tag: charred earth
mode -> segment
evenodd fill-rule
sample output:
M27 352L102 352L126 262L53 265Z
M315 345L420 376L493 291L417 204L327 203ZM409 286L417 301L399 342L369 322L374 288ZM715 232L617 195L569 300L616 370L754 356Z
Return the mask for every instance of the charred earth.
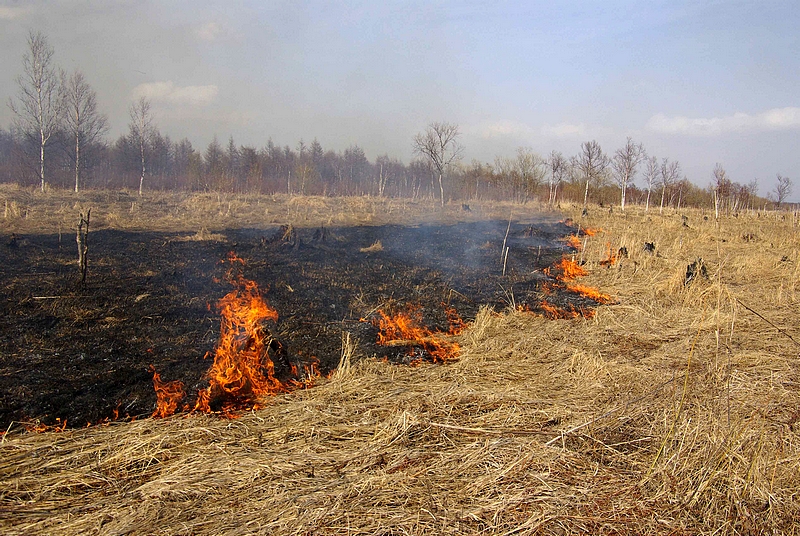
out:
M274 349L279 346L283 365L313 363L323 374L335 368L341 355L341 332L350 332L359 342L360 355L408 361L409 348L376 344L380 312L395 313L411 309L433 330L447 330L453 311L468 321L483 304L502 309L511 305L541 311L542 293L548 290L547 305L560 304L574 310L596 304L573 293L553 292L546 268L573 250L563 239L577 230L561 222L514 223L490 221L447 225L306 228L280 227L227 230L198 239L189 233L126 232L106 229L91 233L87 284L79 285L74 241L57 235L4 236L0 297L0 426L7 427L12 421L55 425L82 426L108 419L151 415L156 401L150 365L167 381L181 380L190 396L208 387L207 373L221 327L217 301L231 289L225 261L232 253L242 261L241 276L256 282L279 318L269 327Z

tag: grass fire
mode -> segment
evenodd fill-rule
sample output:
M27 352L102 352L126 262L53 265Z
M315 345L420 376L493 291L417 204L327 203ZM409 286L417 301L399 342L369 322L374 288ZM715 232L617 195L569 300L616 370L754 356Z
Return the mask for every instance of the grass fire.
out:
M556 212L536 202L516 204L474 200L468 206L381 198L145 194L137 211L126 198L84 192L76 209L72 194L0 190L20 210L3 219L8 243L0 270L4 314L0 316L0 531L11 534L265 533L622 534L792 534L800 512L800 393L797 292L800 284L796 214L750 211L717 219L699 211L627 206L625 212L575 204ZM91 204L87 281L81 283L73 250L59 234L74 215L87 212Z

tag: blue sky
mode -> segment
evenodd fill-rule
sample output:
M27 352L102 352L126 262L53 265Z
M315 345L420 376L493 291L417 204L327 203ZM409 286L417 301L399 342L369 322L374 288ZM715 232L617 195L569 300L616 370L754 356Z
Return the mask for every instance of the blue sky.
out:
M594 139L610 154L630 136L644 144L650 154L679 161L689 180L706 187L716 161L724 165L732 179L744 184L758 177L762 196L774 187L776 173L800 179L800 31L800 2L613 2L386 2L104 1L0 2L0 100L13 96L29 29L47 34L61 67L83 70L111 121L113 137L126 130L128 105L140 94L152 99L159 129L175 139L187 136L200 151L215 134L224 142L231 134L237 143L263 146L270 137L281 146L318 138L325 149L341 150L358 143L371 159L385 153L410 161L412 136L434 120L460 124L466 159L490 162L525 145L544 155L555 149L574 155L582 142ZM6 105L0 109L0 125L8 127L11 113ZM794 199L800 199L800 181L796 180Z

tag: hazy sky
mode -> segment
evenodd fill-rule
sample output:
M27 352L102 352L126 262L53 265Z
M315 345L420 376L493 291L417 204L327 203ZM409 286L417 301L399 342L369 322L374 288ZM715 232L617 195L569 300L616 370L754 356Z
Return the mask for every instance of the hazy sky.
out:
M215 133L224 145L231 134L238 145L264 146L270 137L280 146L318 138L325 149L343 150L353 143L362 147L370 159L385 153L410 161L412 136L434 120L460 124L466 158L492 162L497 155L513 155L518 146L527 146L544 155L554 148L572 156L584 141L595 139L610 154L630 136L643 143L651 155L679 160L687 177L698 185L708 185L715 162L723 163L732 180L744 183L758 177L762 196L774 187L776 172L794 178L794 200L800 197L800 1L666 1L526 2L478 1L380 2L63 0L49 1L0 1L0 126L8 128L11 112L5 104L15 93L28 31L43 31L56 51L56 60L65 70L81 69L97 92L100 106L109 115L113 138L127 130L129 104L141 94L152 99L158 128L176 140L187 136L201 152Z

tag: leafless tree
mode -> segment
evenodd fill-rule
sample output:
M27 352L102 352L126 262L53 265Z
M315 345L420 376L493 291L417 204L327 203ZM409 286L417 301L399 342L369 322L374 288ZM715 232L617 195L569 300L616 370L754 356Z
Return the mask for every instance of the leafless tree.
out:
M69 156L74 166L75 176L75 193L79 192L81 173L85 166L85 150L96 143L108 129L108 120L106 116L98 111L95 91L89 85L81 71L77 70L65 81L64 88L65 108L64 125L67 132L75 143L69 152Z
M627 187L631 185L637 172L638 167L642 161L646 159L646 154L643 145L634 143L632 138L628 137L625 146L617 150L611 161L615 179L621 190L621 211L625 210Z
M463 148L458 141L459 130L457 125L444 122L435 122L428 125L425 132L417 134L413 141L414 151L426 159L438 175L441 204L443 208L445 200L443 182L443 178L449 170L452 165L462 158Z
M39 148L39 176L43 192L45 188L45 159L46 149L52 137L61 127L64 110L64 101L61 89L61 75L57 70L53 60L54 52L46 37L40 32L30 32L28 38L28 48L23 57L23 74L17 78L18 92L16 100L9 100L9 106L15 117L16 127L27 136L35 140Z
M727 198L730 190L731 182L724 168L720 163L716 163L712 173L713 177L713 183L712 185L714 198L715 218L719 220L719 214L721 206Z
M524 202L534 193L542 183L546 172L544 159L530 148L520 146L517 150L517 157L515 163L515 173L518 178L519 184L519 189Z
M662 189L660 208L660 213L663 213L663 209L666 191L681 178L681 169L678 161L670 162L668 158L663 158L660 171L661 171L660 182Z
M647 184L646 211L647 213L649 210L649 204L653 187L653 186L657 184L660 176L660 170L658 160L655 156L653 156L646 160L645 177Z
M150 144L154 133L153 120L150 101L144 97L140 97L140 99L130 106L129 112L130 118L129 129L131 141L139 150L141 165L141 172L139 186L139 194L141 197L143 190L143 184L146 172L146 160Z
M753 206L753 202L756 198L759 190L758 180L759 179L755 178L747 184L746 188L748 204L748 209L752 210Z
M552 208L556 202L558 188L566 176L569 172L569 161L564 157L562 153L554 150L551 153L547 161L549 169L549 198L548 203Z
M780 174L777 174L777 184L775 188L775 198L779 207L788 197L791 194L793 185L791 180L789 177L785 177Z
M588 195L590 183L598 183L602 180L608 166L609 160L597 142L593 141L581 143L581 153L575 158L575 164L580 174L581 178L585 181L584 208L586 208L588 201Z

